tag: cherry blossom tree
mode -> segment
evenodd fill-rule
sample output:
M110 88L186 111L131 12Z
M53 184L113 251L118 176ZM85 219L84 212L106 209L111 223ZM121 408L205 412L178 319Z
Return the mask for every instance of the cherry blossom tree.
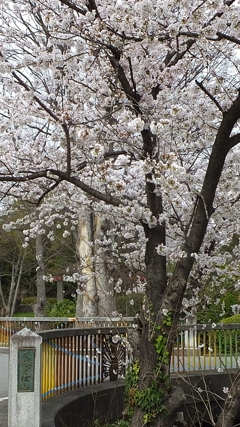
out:
M161 427L171 426L174 412L184 399L180 392L169 387L170 356L180 312L187 305L196 303L200 285L209 274L216 271L220 286L226 264L232 279L237 281L239 273L239 239L231 253L222 250L239 232L239 149L240 135L238 125L240 114L239 71L239 2L234 0L192 1L107 0L103 2L96 0L16 0L8 5L1 0L1 97L0 176L2 197L19 197L34 200L39 206L38 222L29 223L29 235L34 237L41 226L52 226L52 206L61 216L65 206L71 207L70 221L74 225L81 210L88 209L112 225L97 242L106 253L110 248L116 262L123 258L129 270L143 271L146 276L144 304L139 319L139 361L137 391L133 400L132 426L148 425ZM135 288L143 288L143 283L136 278ZM232 426L233 415L224 426ZM183 299L187 288L190 300ZM200 268L202 281L196 280ZM83 272L79 282L86 280Z

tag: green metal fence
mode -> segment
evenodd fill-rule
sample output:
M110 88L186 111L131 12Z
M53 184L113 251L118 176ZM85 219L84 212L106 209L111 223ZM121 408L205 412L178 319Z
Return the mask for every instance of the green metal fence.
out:
M240 359L240 324L214 324L210 325L194 325L189 328L189 325L179 326L174 346L174 350L172 356L172 362L171 371L175 373L181 372L213 370L217 370L220 372L227 369L235 369L239 367Z

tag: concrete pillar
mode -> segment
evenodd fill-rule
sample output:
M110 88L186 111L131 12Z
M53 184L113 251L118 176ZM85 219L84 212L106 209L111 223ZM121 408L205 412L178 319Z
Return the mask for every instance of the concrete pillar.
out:
M8 427L41 427L41 346L42 338L38 335L27 328L24 328L10 338L9 380L8 420Z

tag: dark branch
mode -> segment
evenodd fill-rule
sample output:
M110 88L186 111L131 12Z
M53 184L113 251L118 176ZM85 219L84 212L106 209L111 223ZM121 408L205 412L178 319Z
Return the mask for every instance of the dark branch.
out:
M62 180L60 177L55 183L51 186L42 194L38 200L37 205L38 207L42 201L47 195L48 194L52 191L59 185Z
M65 172L53 169L46 170L36 172L19 171L20 174L25 174L27 175L13 176L7 176L3 174L0 174L0 182L26 182L38 179L39 178L46 178L50 180L55 180L54 186L56 185L56 181L55 177L61 178L57 182L59 185L59 182L65 180L65 181L73 184L77 187L81 189L86 193L96 199L101 200L108 204L115 206L119 206L121 203L121 201L107 193L104 193L94 189L89 186L76 177L72 176L69 176L67 172ZM51 187L50 191L53 189Z
M16 176L12 175L8 175L1 173L0 174L0 182L25 182L33 180L40 178L49 178L47 170L43 170L45 171L32 172L24 171L19 171L19 174L27 174L25 175Z
M79 7L71 1L69 0L59 0L61 3L65 5L79 13L83 15L86 15L87 11L87 10L80 7Z
M221 106L214 96L204 87L202 82L198 82L196 79L196 83L199 88L210 98L221 112L223 115L223 110Z
M100 18L100 14L99 13L96 5L95 0L88 0L87 5L87 7L90 12L95 11L95 16L96 18Z
M129 153L125 150L118 150L120 151L116 151L106 152L104 154L104 158L115 157L119 156L120 155L128 155Z
M133 107L137 114L141 114L141 111L139 105L140 98L141 98L139 94L134 92L132 89L126 76L123 68L119 63L119 59L115 58L116 57L109 56L110 61L117 74L123 90L127 97L131 102L133 106Z
M134 79L132 65L131 59L132 58L128 57L129 66L130 70L131 79L134 91L135 97L137 92L136 88L136 84Z
M225 39L236 44L240 45L240 39L239 39L234 36L230 36L221 32L217 32L218 40Z
M225 12L218 12L214 14L211 18L204 26L205 27L206 27L212 23L216 18L220 18L224 13ZM224 3L229 7L236 1L234 0L225 0Z
M69 177L71 173L71 144L69 131L69 127L65 124L63 124L62 127L64 131L66 139L66 143L67 159L67 173Z
M101 192L92 188L80 180L76 177L73 177L69 176L64 172L52 169L49 170L52 174L57 176L63 180L65 180L70 183L74 184L77 187L81 189L86 193L96 199L101 200L108 204L110 204L114 206L118 206L122 203L121 202L120 200L114 197L109 194Z
M54 114L52 110L45 105L35 94L33 97L33 98L43 109L45 111L56 121L60 120L59 119L58 116ZM31 90L28 86L18 75L14 70L12 73L12 74L15 79L16 79L20 86L24 87L25 90L29 92Z
M188 39L185 44L186 44L186 48L182 51L181 52L177 51L173 51L168 53L166 56L164 61L165 65L165 66L170 67L176 65L178 61L180 61L184 56L190 49L195 42L195 39Z

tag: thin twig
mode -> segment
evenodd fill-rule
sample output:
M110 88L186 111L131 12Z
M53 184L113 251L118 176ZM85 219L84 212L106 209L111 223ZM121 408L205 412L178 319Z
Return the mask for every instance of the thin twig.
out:
M62 180L60 177L56 182L45 191L43 193L39 198L37 202L37 206L39 206L41 202L46 196L46 195L52 191L59 185Z

